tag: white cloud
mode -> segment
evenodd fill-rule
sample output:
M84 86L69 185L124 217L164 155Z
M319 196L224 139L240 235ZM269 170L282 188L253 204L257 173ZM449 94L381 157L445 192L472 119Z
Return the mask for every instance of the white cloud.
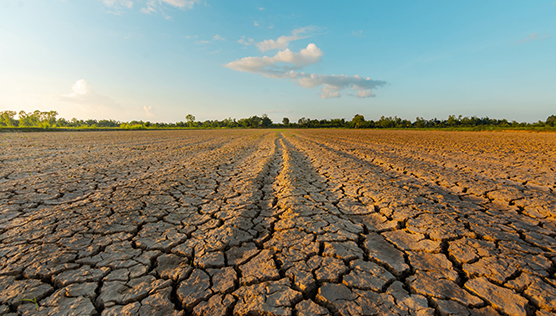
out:
M550 38L550 36L548 35L540 36L539 33L535 32L530 34L525 38L517 42L517 44L528 42L536 40L541 40L539 39L546 40Z
M360 89L362 90L357 90L357 92L356 96L361 98L365 98L368 97L375 96L371 91L370 89Z
M315 30L315 26L309 26L293 30L291 36L282 36L275 40L265 40L256 44L260 51L263 52L274 49L284 49L289 46L289 42L309 37L311 35L301 35Z
M212 41L225 41L225 38L224 38L219 35L214 35L212 38L212 40L197 40L193 43L200 45L209 44L214 42ZM197 34L192 36L188 35L184 37L188 39L193 38L198 38Z
M325 99L330 98L339 98L341 95L339 91L334 87L328 84L324 84L323 88L321 90L321 98Z
M254 21L254 26L259 26L259 22L258 21Z
M532 33L530 34L524 39L518 42L519 43L523 42L527 42L538 39L539 38L539 34L537 33Z
M385 85L386 81L375 80L358 76L332 75L327 75L315 74L293 71L321 61L323 53L315 44L311 43L304 49L299 52L293 52L288 49L279 52L275 55L271 57L267 56L259 57L246 57L226 64L225 67L238 71L254 73L260 74L267 77L292 80L304 88L312 88L321 86L321 98L337 98L342 95L341 91L345 89L351 89L356 91L355 97L365 98L374 96L371 90L377 87Z
M85 79L81 79L76 81L72 87L72 92L69 94L63 95L65 94L54 96L55 100L60 101L72 103L91 105L105 106L114 105L115 101L109 97L96 93L91 87L89 83Z
M32 104L44 104L48 110L53 108L59 111L61 116L67 118L75 117L79 118L110 119L122 120L139 119L150 119L158 117L157 108L151 105L152 102L143 99L139 100L133 98L127 99L124 95L117 99L104 95L96 91L87 80L80 79L71 84L67 84L68 93L62 94L54 94L45 91L41 98L35 98ZM48 90L59 89L59 86L53 86ZM34 105L30 109L34 111ZM26 107L22 109L28 110Z
M152 113L152 110L151 112L153 106L152 105L150 106L145 106L147 105L143 106L143 109L147 117L152 117L156 116Z
M363 30L357 30L359 31L352 30L352 36L357 37L365 37L364 33L363 35Z
M142 13L149 14L149 15L157 11L152 7L148 6L148 7L141 8L141 10L140 10Z
M76 82L72 87L73 92L70 95L76 96L80 96L90 94L92 91L88 84L84 79L81 79L77 81Z
M120 7L124 7L130 9L132 8L133 4L134 3L130 0L103 0L103 3L107 6L116 8Z
M160 0L160 2L163 2L175 7L182 8L191 9L197 4L199 4L203 1L201 0Z
M311 88L323 85L321 97L323 98L340 97L340 91L349 88L357 92L355 96L362 98L366 98L375 96L370 90L377 87L386 85L386 81L377 80L373 80L369 77L363 78L357 75L353 76L339 75L331 75L309 74L302 73L296 78L300 86L307 88Z
M266 9L263 7L260 7L257 9L262 11Z
M109 9L107 12L117 15L120 15L124 9L131 9L133 6L133 2L130 0L102 0L102 1Z
M163 16L163 17L168 20L172 17L164 13L164 9L162 5L165 4L178 8L183 9L193 9L195 5L203 3L203 0L148 0L145 7L141 8L140 12L147 14L151 14L156 12L160 12ZM129 0L105 0L108 1L131 1Z
M244 45L251 45L254 41L254 39L250 38L245 39L247 38L244 36L243 36L236 42L241 44Z
M140 12L147 14L151 14L156 12L158 11L154 8L157 6L156 0L150 0L146 2L146 7L141 8Z
M224 66L234 70L255 73L260 73L269 77L282 76L287 72L293 69L298 69L303 67L320 61L323 54L322 52L315 44L311 43L306 48L301 50L299 53L293 52L288 49L279 52L274 56L270 57L266 56L260 57L246 57L229 63ZM292 64L293 66L282 65L283 63Z
M150 14L158 12L162 14L166 19L170 19L171 17L164 13L164 5L169 5L169 6L181 9L192 9L196 6L204 2L204 0L148 0L145 2L145 6L140 9L140 12L147 14ZM120 9L132 9L134 2L133 0L102 0L103 3L108 7L112 9L109 13L120 14ZM136 3L139 1L135 1Z

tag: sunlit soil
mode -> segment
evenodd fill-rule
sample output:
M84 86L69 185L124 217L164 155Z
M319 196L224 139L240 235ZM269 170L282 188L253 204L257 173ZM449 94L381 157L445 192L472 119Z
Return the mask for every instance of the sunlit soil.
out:
M550 315L556 311L556 133L341 130L195 130L175 131L0 133L0 315L65 315L70 310L76 315L512 315Z

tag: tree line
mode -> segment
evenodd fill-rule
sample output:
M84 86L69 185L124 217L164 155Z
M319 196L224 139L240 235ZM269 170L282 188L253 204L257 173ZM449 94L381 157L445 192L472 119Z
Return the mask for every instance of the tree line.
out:
M274 123L265 113L261 116L252 116L248 118L236 119L228 118L221 120L211 120L199 121L191 114L185 115L185 121L170 123L153 122L138 120L124 122L103 119L99 120L93 119L84 120L59 118L57 111L41 111L27 112L23 111L17 112L9 111L0 111L0 127L23 128L27 127L36 128L70 128L145 129L188 128L327 128L425 128L429 129L440 128L550 128L556 127L556 115L551 115L546 120L533 123L510 121L503 119L493 119L486 117L467 117L451 115L446 119L425 119L419 116L413 121L396 117L381 117L377 120L366 120L363 115L357 114L350 120L342 119L313 119L302 117L296 122L292 122L285 116L281 123Z

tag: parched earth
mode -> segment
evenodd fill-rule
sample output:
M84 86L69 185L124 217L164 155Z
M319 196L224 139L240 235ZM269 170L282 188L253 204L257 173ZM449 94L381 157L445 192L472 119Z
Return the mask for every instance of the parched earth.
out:
M368 131L348 130L233 130L229 131L163 131L26 133L0 134L0 315L448 315L554 315L556 311L556 133Z

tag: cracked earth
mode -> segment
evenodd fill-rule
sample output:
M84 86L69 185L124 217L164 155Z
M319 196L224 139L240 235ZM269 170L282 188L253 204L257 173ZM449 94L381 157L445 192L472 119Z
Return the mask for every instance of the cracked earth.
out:
M0 134L0 315L437 315L551 315L556 314L556 133L507 133L315 130L234 130L230 131L161 131L26 133Z

